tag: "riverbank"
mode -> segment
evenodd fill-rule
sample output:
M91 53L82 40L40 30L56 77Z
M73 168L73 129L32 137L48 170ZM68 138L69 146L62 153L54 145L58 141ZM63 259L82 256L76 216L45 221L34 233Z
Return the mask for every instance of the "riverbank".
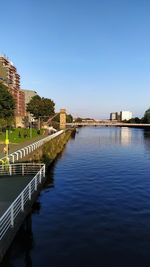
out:
M57 156L63 149L66 144L70 138L75 132L77 130L73 129L66 129L61 135L57 136L49 141L39 148L31 153L26 157L23 160L27 162L31 162L32 161L38 163L38 162L42 162L46 164L46 166L49 166Z

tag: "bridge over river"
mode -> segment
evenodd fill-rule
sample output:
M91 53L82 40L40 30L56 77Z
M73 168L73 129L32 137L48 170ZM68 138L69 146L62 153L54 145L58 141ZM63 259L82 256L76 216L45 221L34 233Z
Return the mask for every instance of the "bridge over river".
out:
M94 121L90 122L86 121L88 122L79 122L67 123L66 125L70 127L74 127L91 126L100 126L105 127L103 126L110 127L134 127L139 128L150 127L150 124L134 123L127 123L119 122L103 121Z

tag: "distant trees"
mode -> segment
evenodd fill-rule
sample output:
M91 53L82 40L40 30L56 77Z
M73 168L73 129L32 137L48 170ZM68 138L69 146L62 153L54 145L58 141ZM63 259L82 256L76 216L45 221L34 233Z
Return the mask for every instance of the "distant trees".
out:
M78 123L82 122L82 118L79 117L75 119L75 122L79 122Z
M143 122L146 123L150 123L150 108L147 110L146 110L144 115Z
M142 121L140 118L136 117L134 118L129 119L131 120L129 120L124 122L131 123L141 123Z
M67 114L66 119L67 124L68 123L72 123L73 121L73 116L71 114Z
M27 105L27 112L29 112L33 115L35 119L39 119L37 118L42 117L42 120L45 121L49 119L47 118L55 114L55 104L52 100L47 98L41 97L38 95L37 95L33 97Z
M12 96L8 90L8 89L4 84L0 82L0 117L1 123L6 124L3 122L10 122L14 116L15 104L15 102Z

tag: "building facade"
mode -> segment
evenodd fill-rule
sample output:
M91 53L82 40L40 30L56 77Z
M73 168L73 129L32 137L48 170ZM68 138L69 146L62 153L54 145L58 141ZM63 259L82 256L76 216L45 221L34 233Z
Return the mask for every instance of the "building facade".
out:
M25 97L25 107L27 107L27 105L33 97L37 95L37 92L33 90L22 89L21 91L24 93ZM30 113L26 111L26 117L27 115L29 119L29 123L30 122L34 121L34 119L32 115L31 113L30 115Z
M118 112L114 112L110 113L110 120L114 120L121 121L127 120L127 121L131 119L132 117L132 112L128 111L122 111Z
M110 120L117 120L117 112L113 112L111 113L110 114Z
M23 93L20 89L20 76L17 72L17 70L16 68L10 60L4 56L0 56L0 80L7 86L15 101L16 105L15 113L15 117L24 117L25 115L25 98L24 91Z
M121 121L127 120L127 121L131 119L132 117L132 112L128 111L121 111L120 113L121 117Z

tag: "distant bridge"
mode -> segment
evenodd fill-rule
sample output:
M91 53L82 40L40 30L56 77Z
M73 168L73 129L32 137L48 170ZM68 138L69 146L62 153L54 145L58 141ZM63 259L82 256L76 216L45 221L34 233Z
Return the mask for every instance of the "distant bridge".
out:
M72 127L88 126L100 126L105 127L103 126L110 127L135 127L139 128L150 127L150 124L134 123L127 123L119 122L103 121L94 121L90 122L80 122L68 123L65 125Z

